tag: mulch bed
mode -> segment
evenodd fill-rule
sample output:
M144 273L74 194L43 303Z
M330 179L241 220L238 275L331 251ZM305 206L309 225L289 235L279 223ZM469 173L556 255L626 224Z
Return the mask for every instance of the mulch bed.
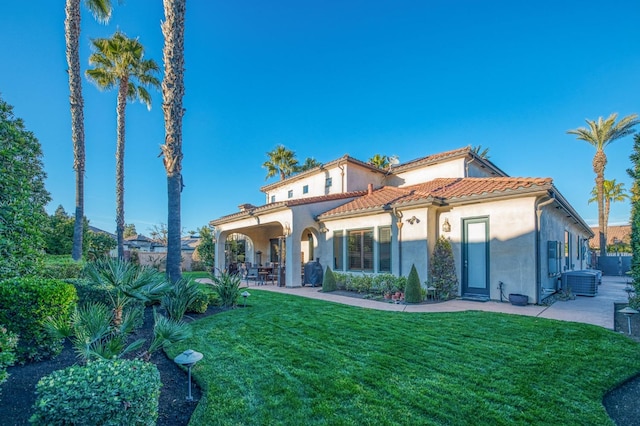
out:
M0 390L0 423L8 425L29 425L28 420L32 413L32 407L35 401L35 386L40 378L56 370L75 364L77 359L71 345L67 343L60 355L52 359L8 368L9 377ZM164 426L176 426L187 425L202 393L199 387L194 382L192 388L193 402L186 401L187 389L187 373L170 359L160 350L153 354L150 361L156 364L161 376L162 385L159 403L159 414L157 425ZM608 413L617 425L622 426L638 425L640 417L640 376L631 379L606 395L603 402ZM135 333L135 338L146 338L149 343L152 337L153 318L151 308L146 309L143 327ZM629 331L626 316L617 312L625 305L615 308L615 330L625 334ZM632 338L640 343L640 314L636 318L632 318ZM210 307L204 314L192 315L186 320L194 320L223 311L217 307Z
M9 378L0 389L0 424L7 425L29 425L29 417L33 414L32 407L36 400L35 387L40 378L51 373L56 370L62 369L77 363L78 359L70 343L66 342L62 353L55 358L38 362L15 366L8 368ZM162 384L159 402L159 413L157 425L164 426L174 426L187 425L192 414L202 394L200 388L192 381L192 395L195 400L191 402L186 400L188 392L188 374L172 360L167 357L163 351L158 351L151 355L150 361L157 365L160 375ZM145 311L143 326L134 333L132 339L146 338L148 345L153 337L153 311L148 307ZM223 311L218 307L210 307L204 314L190 314L186 321L190 321Z

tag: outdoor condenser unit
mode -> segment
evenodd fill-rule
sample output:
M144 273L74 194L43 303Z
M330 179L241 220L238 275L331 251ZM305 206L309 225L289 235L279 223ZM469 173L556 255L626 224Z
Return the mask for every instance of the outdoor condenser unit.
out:
M563 289L568 290L569 288L574 295L589 296L596 296L598 289L598 271L573 271L567 272L562 275L562 283Z

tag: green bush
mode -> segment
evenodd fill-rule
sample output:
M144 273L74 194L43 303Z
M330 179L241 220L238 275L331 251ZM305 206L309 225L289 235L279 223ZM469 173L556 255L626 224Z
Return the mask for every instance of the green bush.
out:
M222 307L231 307L236 306L240 293L240 286L241 280L239 275L233 275L225 272L218 276L212 276L213 284L213 290L219 298Z
M161 306L166 310L168 317L174 320L180 321L189 307L196 302L201 292L199 284L195 281L183 278L174 283L169 291L161 298Z
M21 278L9 279L0 282L0 324L5 324L8 330L18 335L19 339L16 351L18 361L22 362L41 359L56 355L62 350L61 340L51 337L46 331L44 324L48 317L60 319L68 319L77 301L76 290L72 285L59 280L30 277Z
M14 353L17 343L17 336L9 331L4 327L0 325L0 385L7 379L8 375L6 371L6 368L12 365L15 361L15 353Z
M55 256L51 255L45 257L43 266L40 275L45 278L60 279L70 279L79 278L82 274L84 266L84 262L79 261L79 262L74 261L71 257L66 255L62 256L63 255Z
M161 382L157 367L153 364L136 360L92 361L85 366L75 366L56 371L40 380L36 388L37 397L34 407L34 413L30 420L35 425L154 425L158 416L158 407Z
M187 313L198 313L200 314L205 312L212 301L217 299L213 294L211 287L211 285L207 284L198 283L198 288L199 290L195 298L189 305L187 308Z
M324 276L323 275L322 290L324 292L329 292L336 291L337 289L336 280L332 271L330 267L328 266L327 265L326 270Z
M406 286L404 291L405 295L405 302L410 303L418 303L422 301L422 297L421 284L419 276L414 264L412 265L407 281Z
M108 287L98 285L86 279L79 279L67 281L72 283L76 289L78 300L78 304L81 305L93 303L102 303L107 305L111 305L110 288Z
M440 237L436 243L431 260L430 272L431 278L430 285L436 288L436 292L440 300L447 300L456 297L458 289L458 284L453 253L449 240L444 237Z

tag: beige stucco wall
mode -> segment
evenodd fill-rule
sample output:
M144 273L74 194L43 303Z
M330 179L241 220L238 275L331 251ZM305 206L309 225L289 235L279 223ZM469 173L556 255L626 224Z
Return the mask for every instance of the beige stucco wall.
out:
M446 178L465 177L465 162L463 158L446 162L432 165L431 166L396 174L398 175L389 179L390 183L399 187L427 182L437 178Z
M438 231L442 229L445 218L450 222L452 232L440 234L450 239L454 254L457 274L460 286L462 287L462 220L472 218L487 217L489 221L489 259L490 263L489 280L490 298L495 300L500 298L498 283L503 281L505 294L512 293L527 294L533 301L535 294L536 272L535 245L535 230L534 197L480 203L454 207L449 211L440 214L438 226Z

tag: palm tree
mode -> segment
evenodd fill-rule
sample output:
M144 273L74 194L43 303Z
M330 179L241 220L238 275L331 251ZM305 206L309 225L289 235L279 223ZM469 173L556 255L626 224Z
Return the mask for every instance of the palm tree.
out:
M269 159L263 163L263 167L267 169L267 174L265 179L278 175L280 176L280 180L283 180L298 170L298 162L295 156L295 152L288 149L284 145L279 145L273 150L266 153Z
M592 163L593 170L596 175L595 181L597 193L599 232L599 243L601 256L606 254L606 243L604 215L604 173L607 161L607 158L604 150L609 144L618 139L631 134L635 132L634 126L639 123L637 114L632 114L621 119L616 124L617 113L612 113L606 120L601 117L596 121L586 120L588 128L583 127L576 129L568 130L567 133L575 135L578 140L582 140L594 146L596 150Z
M387 168L390 164L390 158L386 155L376 154L367 161L372 165L381 169L383 169Z
M119 259L124 259L123 235L124 231L124 165L125 143L125 111L127 100L139 100L147 105L148 110L151 106L151 97L146 87L159 87L159 80L153 75L160 69L154 60L144 60L144 49L141 43L136 39L129 39L122 33L118 31L110 38L93 39L92 43L95 50L89 59L90 64L96 67L86 71L87 77L101 89L118 88L117 103L117 138L116 161L116 229Z
M313 169L314 168L323 165L312 157L307 157L304 163L297 168L297 172L302 172Z
M84 216L84 182L85 160L84 125L82 88L79 52L79 43L81 23L80 0L66 0L65 11L66 15L65 26L66 59L69 68L68 72L69 80L72 140L74 151L74 164L76 187L76 201L72 256L73 260L79 260L82 255L83 232L84 226L83 220ZM98 22L105 23L110 19L112 9L110 0L85 0L85 4Z
M604 190L603 194L604 204L604 223L605 225L604 230L605 240L607 239L608 231L608 222L611 204L613 202L622 202L630 198L624 186L624 183L617 183L615 179L611 180L604 180L603 188ZM597 202L597 189L595 186L591 192L592 198L588 199L588 203Z
M489 154L488 156L489 150L489 148L486 148L482 149L482 145L478 145L474 147L473 146L472 151L481 158L484 159L489 159Z
M168 237L166 270L170 282L174 283L181 279L181 214L180 207L183 182L181 171L182 167L182 128L184 84L184 27L186 8L186 0L163 0L165 20L161 25L164 38L163 57L165 71L162 86L164 119L165 123L165 144L161 146L164 164L167 175L168 215Z

